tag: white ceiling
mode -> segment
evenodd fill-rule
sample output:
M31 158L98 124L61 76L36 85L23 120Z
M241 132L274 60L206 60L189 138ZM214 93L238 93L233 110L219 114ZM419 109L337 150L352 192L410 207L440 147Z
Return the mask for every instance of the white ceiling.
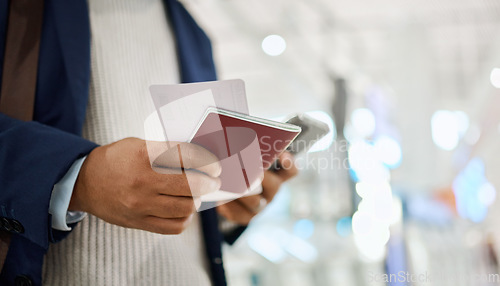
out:
M431 189L449 184L456 172L452 159L459 153L466 157L469 153L483 156L487 162L489 177L500 190L500 164L496 154L500 141L497 125L500 121L500 93L489 82L489 73L493 67L500 67L500 1L496 0L260 0L250 1L236 0L182 0L212 39L220 78L242 78L247 84L247 93L252 113L263 116L272 117L299 111L319 109L329 111L334 97L332 77L345 77L349 85L349 110L366 105L366 91L375 85L384 90L387 98L393 108L389 110L388 118L399 131L403 148L404 163L394 175L394 179L424 189ZM430 135L430 117L436 109L463 110L469 114L472 122L482 127L482 140L472 148L464 144L454 153L438 150L432 142ZM287 49L281 56L271 57L264 54L260 46L262 39L269 34L280 34L287 42Z

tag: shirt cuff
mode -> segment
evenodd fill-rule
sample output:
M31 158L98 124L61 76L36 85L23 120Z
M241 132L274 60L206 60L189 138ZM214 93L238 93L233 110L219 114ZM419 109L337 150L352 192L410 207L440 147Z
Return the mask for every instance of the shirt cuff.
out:
M65 231L69 231L72 229L67 225L81 221L87 214L83 212L73 211L68 211L69 204L72 196L73 190L75 184L82 165L86 158L86 156L75 161L65 175L59 182L55 184L52 193L49 206L49 212L52 216L52 228L58 230Z

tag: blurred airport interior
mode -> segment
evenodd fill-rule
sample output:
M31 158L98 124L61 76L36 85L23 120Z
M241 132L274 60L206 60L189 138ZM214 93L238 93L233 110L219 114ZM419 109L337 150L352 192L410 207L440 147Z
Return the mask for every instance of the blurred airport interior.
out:
M497 255L500 248L500 203L496 198L500 183L500 158L497 153L500 145L500 0L266 0L183 0L185 4L212 39L220 79L242 78L245 82L251 114L268 118L281 119L292 113L304 112L329 124L333 131L307 154L296 159L301 171L298 177L286 184L274 200L234 245L225 247L225 265L230 286L293 285L500 285Z

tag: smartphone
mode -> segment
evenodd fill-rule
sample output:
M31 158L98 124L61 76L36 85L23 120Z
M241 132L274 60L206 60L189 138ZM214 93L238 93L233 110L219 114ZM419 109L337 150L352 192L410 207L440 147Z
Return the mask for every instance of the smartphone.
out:
M306 153L314 144L330 132L330 128L326 123L311 117L303 113L293 116L285 122L301 127L302 131L288 147L287 150L289 152L294 156L302 153ZM269 170L278 171L281 167L278 161L275 161Z

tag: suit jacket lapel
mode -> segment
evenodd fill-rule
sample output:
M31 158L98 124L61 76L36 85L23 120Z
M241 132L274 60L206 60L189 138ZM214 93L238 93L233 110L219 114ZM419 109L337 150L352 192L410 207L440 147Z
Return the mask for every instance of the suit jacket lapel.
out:
M82 89L88 89L90 74L90 26L88 8L86 0L71 1L63 0L52 0L52 7L54 10L55 23L65 68L68 75L69 85L76 95Z
M176 0L165 0L168 18L170 19L176 36L176 44L178 57L181 70L181 78L184 83L190 82L209 81L216 80L216 73L212 55L212 47L209 39L203 31L197 24L183 6Z

